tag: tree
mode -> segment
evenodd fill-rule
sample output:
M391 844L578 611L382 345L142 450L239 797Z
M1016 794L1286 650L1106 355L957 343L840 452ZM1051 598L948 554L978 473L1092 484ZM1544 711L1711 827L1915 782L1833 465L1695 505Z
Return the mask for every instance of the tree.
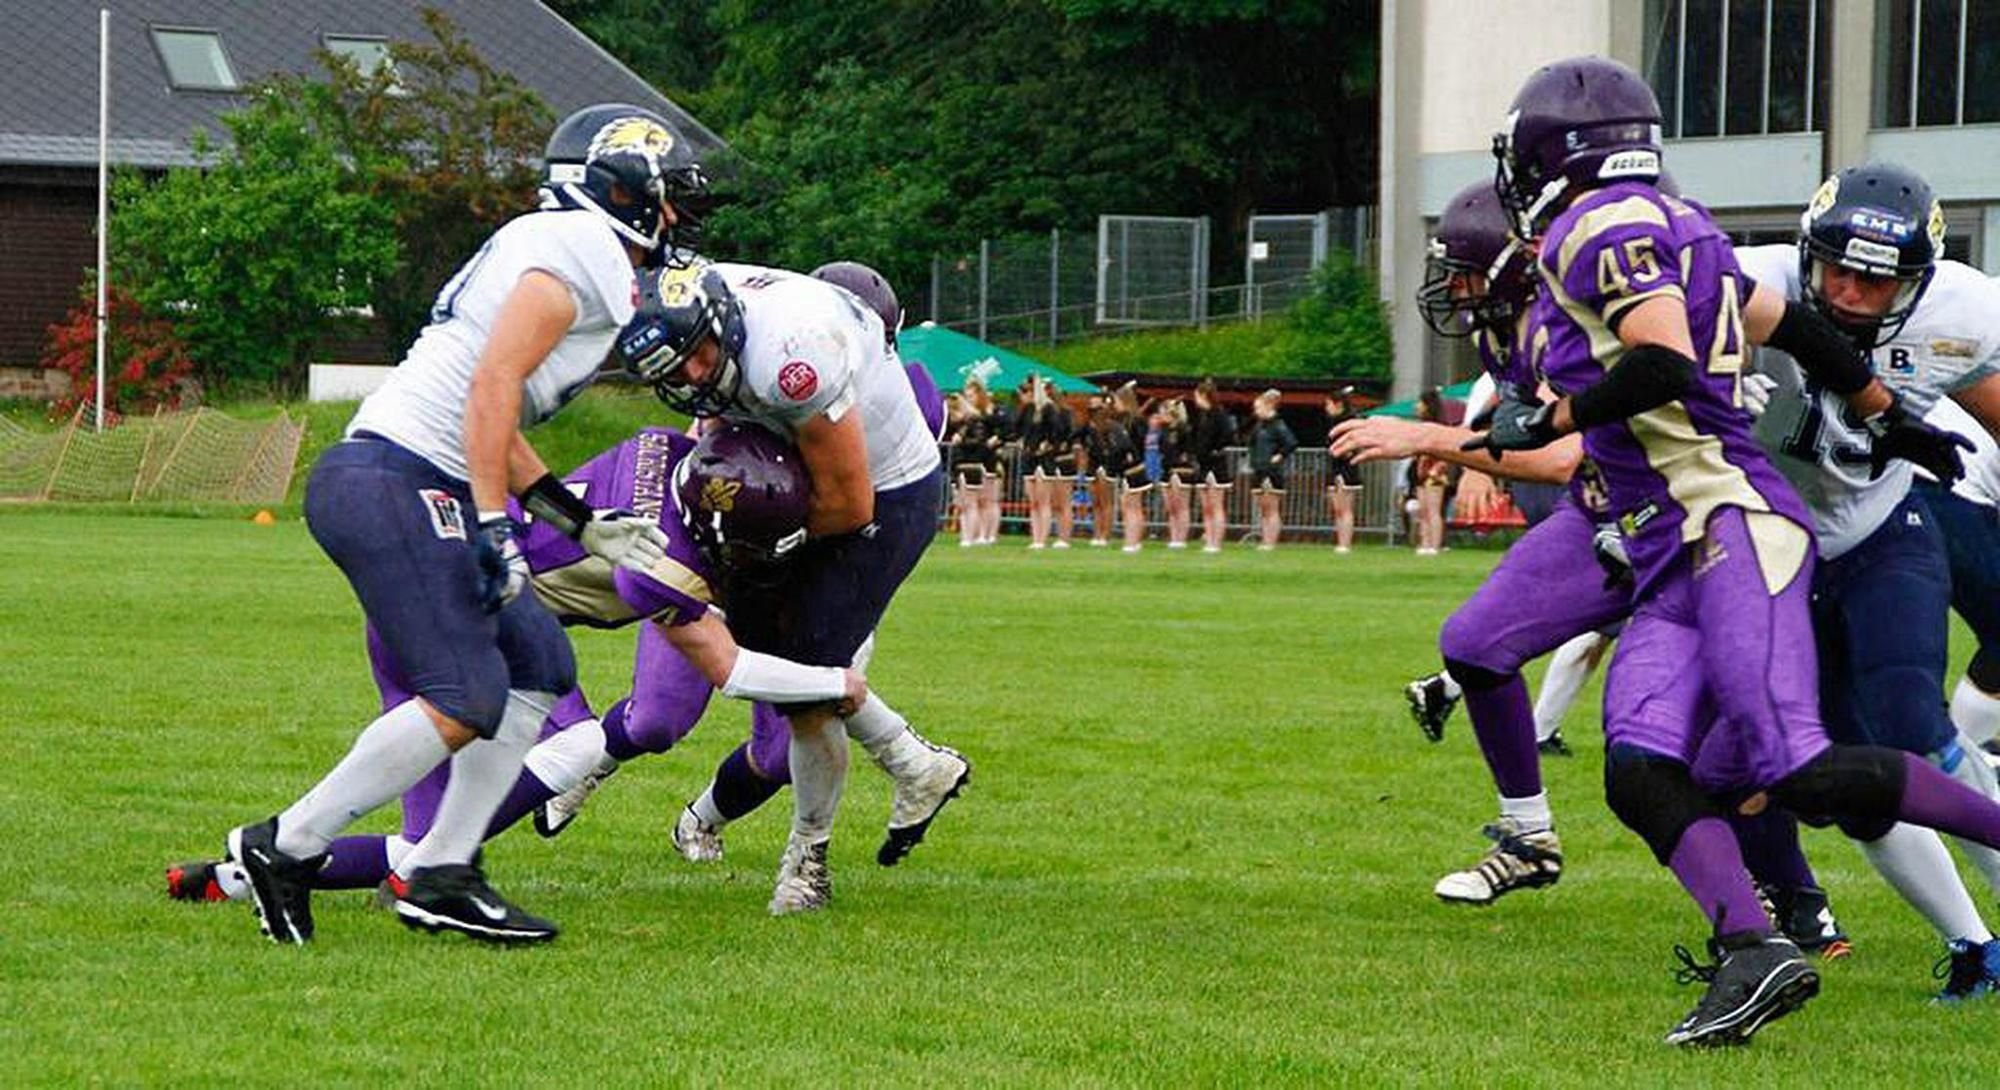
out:
M1264 352L1264 368L1269 374L1308 377L1389 377L1393 352L1388 315L1377 293L1373 276L1343 253L1336 253L1310 276L1310 291L1287 311L1284 331Z
M398 256L393 221L386 207L352 190L337 144L297 100L268 88L251 93L249 106L222 119L232 140L220 153L197 140L202 167L171 170L155 181L135 172L122 172L114 184L116 282L127 285L148 315L170 318L195 355L200 377L211 386L245 383L288 392L301 388L308 351L327 329L336 309L366 305L374 279L387 274Z

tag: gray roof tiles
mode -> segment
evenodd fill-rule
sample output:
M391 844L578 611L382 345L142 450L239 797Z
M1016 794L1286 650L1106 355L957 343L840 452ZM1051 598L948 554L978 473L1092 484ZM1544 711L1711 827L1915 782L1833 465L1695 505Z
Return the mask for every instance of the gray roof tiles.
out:
M317 73L313 54L326 34L388 37L393 40L430 41L420 13L425 5L441 10L490 62L534 88L558 116L596 101L627 101L653 109L669 118L704 158L721 145L719 138L536 0L73 0L37 0L10 6L0 26L0 164L91 165L96 164L98 8L111 10L111 156L115 163L155 167L191 164L189 137L198 126L220 136L216 116L242 103L238 94L172 90L149 31L152 26L216 29L238 78L246 83L279 71Z

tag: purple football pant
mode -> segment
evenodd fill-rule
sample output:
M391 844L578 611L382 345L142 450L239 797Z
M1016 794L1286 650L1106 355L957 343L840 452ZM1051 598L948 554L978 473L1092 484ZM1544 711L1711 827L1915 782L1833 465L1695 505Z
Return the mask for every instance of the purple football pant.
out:
M631 693L608 709L603 718L608 754L621 761L648 753L664 753L692 731L704 713L715 689L699 669L675 648L655 623L643 623L638 634Z
M1711 516L1705 537L1689 547L1641 602L1618 644L1606 681L1605 731L1607 746L1623 744L1686 763L1700 789L1723 796L1759 791L1793 773L1829 747L1817 705L1817 662L1808 603L1814 557L1803 529L1771 514L1762 554L1744 510L1727 506ZM1766 586L1765 564L1789 579L1774 593Z
M1576 636L1614 624L1631 613L1630 595L1624 588L1606 589L1592 546L1595 524L1584 511L1566 499L1511 546L1477 591L1444 623L1439 636L1440 651L1448 663L1464 663L1506 678L1499 686L1475 686L1460 676L1468 715L1501 796L1524 799L1542 793L1535 725L1527 688L1519 673L1525 663L1550 652Z

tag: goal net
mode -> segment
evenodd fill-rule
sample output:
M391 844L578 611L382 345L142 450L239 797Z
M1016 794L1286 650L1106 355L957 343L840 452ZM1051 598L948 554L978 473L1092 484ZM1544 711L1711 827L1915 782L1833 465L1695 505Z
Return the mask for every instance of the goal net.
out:
M282 412L273 420L245 422L203 407L191 411L130 418L100 434L85 426L81 410L56 432L40 433L0 418L0 500L122 501L184 500L276 503L286 498L305 425Z

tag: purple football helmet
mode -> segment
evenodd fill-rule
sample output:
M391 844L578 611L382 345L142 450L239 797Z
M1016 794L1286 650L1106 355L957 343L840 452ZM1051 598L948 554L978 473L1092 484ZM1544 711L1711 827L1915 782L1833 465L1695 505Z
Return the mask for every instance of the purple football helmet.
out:
M1535 237L1572 194L1622 181L1656 182L1662 168L1662 113L1652 89L1636 71L1604 57L1586 56L1555 62L1534 72L1514 98L1503 129L1494 136L1493 151L1497 161L1495 187L1504 206L1519 219L1521 235Z
M673 483L680 511L698 547L712 564L736 570L765 567L786 559L804 542L811 484L801 456L792 442L754 424L731 421L711 427L675 468Z
M810 273L812 277L841 287L857 297L880 317L884 327L887 346L894 348L904 319L903 310L893 288L882 275L870 266L857 262L841 261L821 265Z
M1482 328L1510 336L1515 321L1531 299L1536 287L1533 253L1513 233L1512 217L1501 205L1491 182L1480 181L1456 193L1447 204L1428 247L1426 278L1416 297L1426 324L1441 337L1463 338Z

